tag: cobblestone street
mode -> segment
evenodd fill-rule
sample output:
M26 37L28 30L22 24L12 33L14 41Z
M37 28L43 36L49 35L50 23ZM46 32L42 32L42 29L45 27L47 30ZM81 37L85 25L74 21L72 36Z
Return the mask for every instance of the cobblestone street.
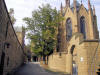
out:
M39 63L35 63L31 62L29 63L28 63L24 65L19 69L18 68L18 72L17 70L14 75L62 75L60 74L59 74L47 71L42 68Z

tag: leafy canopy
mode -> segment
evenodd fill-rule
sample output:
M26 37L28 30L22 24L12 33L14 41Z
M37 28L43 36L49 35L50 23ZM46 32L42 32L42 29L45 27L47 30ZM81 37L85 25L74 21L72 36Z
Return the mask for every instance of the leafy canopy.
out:
M32 17L30 18L31 17L26 17L23 19L26 24L27 24L27 28L25 29L28 31L28 35L27 33L29 39L31 40L31 44L32 46L31 48L36 55L39 56L46 55L44 56L51 54L56 46L56 44L57 38L56 40L57 34L57 28L59 24L62 19L62 18L56 9L55 7L54 9L48 4L44 5L41 6L43 7L40 7L36 10L32 12Z

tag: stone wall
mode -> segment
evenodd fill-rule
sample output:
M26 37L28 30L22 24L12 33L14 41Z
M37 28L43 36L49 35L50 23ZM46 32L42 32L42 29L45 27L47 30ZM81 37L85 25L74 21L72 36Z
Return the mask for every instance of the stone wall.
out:
M93 42L85 42L84 45L85 43L85 48L87 51L87 59L88 63L86 64L88 64L88 68L89 74L90 75L90 74L97 75L96 72L100 64L100 58L99 60L100 56L100 43L99 43L95 41Z
M74 35L71 39L69 43L68 49L68 53L64 53L58 54L60 53L55 53L50 56L49 57L49 63L48 61L49 65L48 63L49 68L54 69L57 71L66 72L67 72L67 73L72 75L73 71L73 70L75 67L73 66L76 66L77 72L78 70L78 75L91 75L89 74L97 75L96 72L96 71L98 68L100 64L100 58L99 60L100 56L100 47L99 47L100 45L98 41L99 40L82 40L81 35L77 34L78 35ZM75 45L75 48L72 48L73 45Z
M93 67L90 67L94 65L92 63L91 65L92 59L95 59L94 56L96 50L98 45L98 40L85 40L81 43L80 43L77 53L77 58L78 62L77 60L78 66L78 74L81 75L90 75L90 74L92 70L90 69ZM96 75L96 67L95 69L94 67L95 73L95 74L92 75ZM97 60L98 59L94 60L97 61ZM96 62L95 65L97 65ZM98 48L98 50L99 50L99 49ZM100 53L99 52L99 54L100 54Z
M66 72L66 53L56 53L54 54L49 56L49 58L48 65L50 69L55 71Z
M17 37L13 27L9 16L8 13L5 2L3 1L5 0L0 0L0 75L6 75L11 72L15 70L17 68L22 64L23 64L24 60L24 50L23 50L21 45Z

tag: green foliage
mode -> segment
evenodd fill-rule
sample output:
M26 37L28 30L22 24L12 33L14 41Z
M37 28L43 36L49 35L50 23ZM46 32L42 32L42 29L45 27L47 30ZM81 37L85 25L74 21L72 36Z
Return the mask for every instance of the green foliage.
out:
M49 4L45 5L42 5L42 7L39 7L39 9L32 12L32 16L31 18L27 17L23 19L26 24L27 24L27 28L25 29L28 31L28 35L27 33L29 39L30 39L33 44L34 42L34 47L32 47L33 51L36 55L46 55L44 56L51 54L56 46L57 38L56 40L57 34L57 28L59 24L62 19L62 18L56 9L56 8L54 9L53 10Z
M14 16L14 9L12 8L9 9L9 13L13 26L15 24L16 20Z

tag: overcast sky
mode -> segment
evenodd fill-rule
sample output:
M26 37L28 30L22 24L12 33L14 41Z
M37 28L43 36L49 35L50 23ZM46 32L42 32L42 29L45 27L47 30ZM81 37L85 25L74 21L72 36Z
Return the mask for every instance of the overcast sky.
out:
M65 0L5 0L8 10L11 8L13 8L15 12L14 14L16 19L15 27L16 26L20 26L25 25L23 21L21 20L25 17L30 17L33 10L37 9L39 5L40 7L42 3L43 4L50 3L50 4L52 7L56 7L58 10L60 7L61 2L62 2L64 6L65 4ZM97 17L98 21L97 20L98 26L99 32L100 30L100 0L90 0L92 5L95 5ZM88 3L87 4L87 0L83 0L83 3L86 7ZM81 0L80 0L76 0L79 1L80 4ZM71 4L72 2L74 0L71 0Z

